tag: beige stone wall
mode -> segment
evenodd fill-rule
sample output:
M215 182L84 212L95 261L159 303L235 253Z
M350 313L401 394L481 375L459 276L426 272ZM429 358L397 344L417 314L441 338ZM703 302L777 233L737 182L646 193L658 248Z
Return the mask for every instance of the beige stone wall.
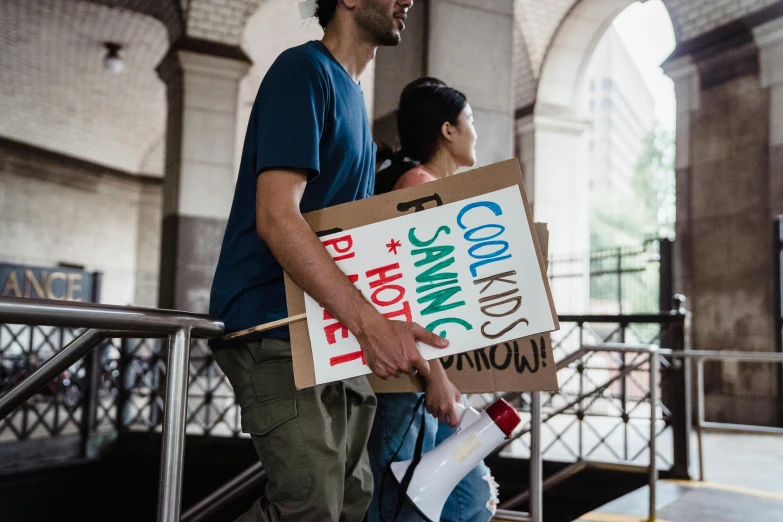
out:
M136 275L134 305L148 307L156 307L158 303L158 277L160 266L161 236L162 222L162 193L161 186L156 184L144 184L139 188L137 237L136 248Z
M83 265L86 270L103 272L102 302L121 305L135 304L140 296L145 305L151 303L144 293L155 292L151 288L141 291L136 282L146 277L147 262L158 258L155 236L159 236L160 224L153 211L140 211L140 200L147 205L158 196L161 186L106 169L30 148L12 146L0 142L0 260L4 262L43 266L55 266L60 263ZM146 259L142 264L140 279L137 252L143 252ZM144 227L144 234L138 236L139 226Z

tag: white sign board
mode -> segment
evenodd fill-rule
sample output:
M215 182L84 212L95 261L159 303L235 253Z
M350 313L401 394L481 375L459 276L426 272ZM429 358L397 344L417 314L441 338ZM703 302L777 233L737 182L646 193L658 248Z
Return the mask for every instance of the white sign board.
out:
M441 350L420 344L422 355L428 360L464 352L557 329L519 188L512 186L500 190L419 212L325 236L320 239L336 263L380 313L393 320L413 321L449 339L449 347ZM370 373L356 338L311 297L305 293L306 314L317 385Z

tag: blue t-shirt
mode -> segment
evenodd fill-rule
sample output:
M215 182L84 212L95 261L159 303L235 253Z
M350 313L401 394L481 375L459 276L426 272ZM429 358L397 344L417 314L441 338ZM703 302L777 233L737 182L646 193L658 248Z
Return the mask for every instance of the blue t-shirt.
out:
M374 191L375 148L361 89L319 40L283 51L271 67L262 82L252 109L244 143L234 198L211 291L210 314L224 322L228 333L286 317L287 311L282 269L256 230L256 178L269 168L299 168L308 171L308 181L299 207L303 213L369 197ZM289 338L288 327L242 338L243 341L264 337Z

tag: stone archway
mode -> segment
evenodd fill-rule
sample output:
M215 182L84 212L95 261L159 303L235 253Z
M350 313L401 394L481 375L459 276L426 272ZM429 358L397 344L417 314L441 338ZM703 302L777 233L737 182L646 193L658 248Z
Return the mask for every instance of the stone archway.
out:
M617 16L636 0L579 0L564 17L548 46L541 67L536 90L535 103L516 123L517 137L529 195L532 200L536 220L548 223L550 234L549 250L551 254L566 254L589 251L590 245L589 210L587 163L588 157L585 133L590 121L584 116L583 83L593 54L606 31ZM585 277L585 283L577 290L569 286L569 293L578 292L578 296L570 295L569 300L579 308L586 308L589 294L588 282Z

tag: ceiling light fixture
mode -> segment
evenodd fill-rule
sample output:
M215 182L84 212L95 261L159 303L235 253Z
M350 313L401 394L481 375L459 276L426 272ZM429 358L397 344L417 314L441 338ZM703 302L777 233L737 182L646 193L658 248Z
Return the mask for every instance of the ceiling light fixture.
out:
M107 48L107 53L104 59L104 67L106 71L112 74L120 74L125 68L125 63L119 56L119 51L122 47L120 44L108 42L103 45Z

